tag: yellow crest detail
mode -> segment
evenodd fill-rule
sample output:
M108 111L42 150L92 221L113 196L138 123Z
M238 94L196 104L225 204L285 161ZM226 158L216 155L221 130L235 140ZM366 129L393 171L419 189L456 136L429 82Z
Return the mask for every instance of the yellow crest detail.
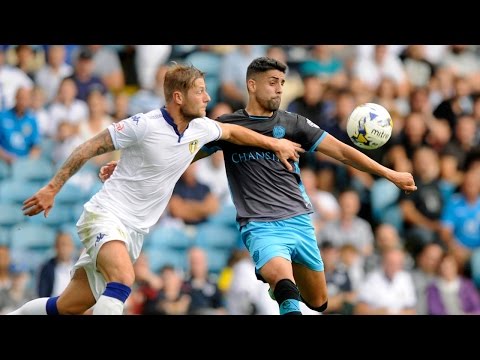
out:
M198 148L198 140L193 140L193 141L189 143L189 150L191 154L194 154Z

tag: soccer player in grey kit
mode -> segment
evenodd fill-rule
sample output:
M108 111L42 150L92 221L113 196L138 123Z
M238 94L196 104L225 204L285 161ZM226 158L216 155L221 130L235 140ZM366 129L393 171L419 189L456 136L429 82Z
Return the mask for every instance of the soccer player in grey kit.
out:
M291 315L301 315L299 301L303 301L309 308L321 312L327 308L328 300L324 268L310 216L313 209L302 182L297 161L293 163L294 171L288 171L273 153L257 147L241 146L223 141L207 143L197 154L195 161L223 149L227 175L232 196L237 212L237 218L242 240L249 251L255 264L257 278L270 284L270 294L279 304L280 314ZM412 174L405 172L397 172L381 165L354 148L341 142L301 115L279 110L287 66L283 63L267 57L261 57L252 61L247 70L246 78L249 100L246 108L218 118L219 122L244 126L261 134L277 138L285 138L298 143L307 151L319 151L355 168L385 177L405 192L415 191L416 187Z

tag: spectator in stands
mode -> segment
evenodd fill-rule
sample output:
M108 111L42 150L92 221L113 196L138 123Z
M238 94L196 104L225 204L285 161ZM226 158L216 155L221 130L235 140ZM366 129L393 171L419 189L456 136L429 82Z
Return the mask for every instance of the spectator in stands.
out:
M157 69L154 75L155 80L152 88L145 89L141 89L138 91L130 98L128 111L132 114L147 112L155 108L159 108L165 105L165 99L163 90L163 86L166 72L168 69L168 65L160 65Z
M110 114L112 118L113 122L118 122L133 115L129 110L129 104L130 96L125 92L120 92L114 97L114 101L113 110Z
M188 314L194 314L198 315L202 314L209 315L225 315L226 311L224 304L223 295L215 281L209 276L208 269L208 264L206 252L202 249L198 247L189 248L188 254L189 268L189 276L185 281L182 288L184 292L190 296L191 300L188 310Z
M86 45L80 49L79 57L81 57L83 53L90 53L93 62L92 75L101 79L102 84L104 84L108 90L115 93L116 92L122 90L125 85L124 76L118 53L104 45Z
M440 224L440 219L443 203L439 177L440 173L439 160L438 154L431 148L424 146L416 150L413 156L413 172L417 182L418 190L410 196L405 196L405 194L400 194L400 206L405 225L406 233L405 232L406 247L411 254L415 257L423 246L427 243L439 240Z
M11 286L10 261L10 251L8 246L0 244L0 291L8 288Z
M221 81L219 101L228 102L235 111L244 107L248 99L248 95L245 86L245 74L248 66L253 59L264 54L264 49L258 45L237 45L237 47L232 51L226 54L222 59L220 74L220 81Z
M404 254L403 250L396 248L387 249L383 254L382 267L368 274L367 275L364 282L360 287L358 295L358 302L354 310L355 314L365 315L369 314L374 315L411 315L415 314L416 298L414 284L410 273L404 270Z
M335 247L340 247L345 244L351 244L355 246L363 258L369 255L373 252L374 239L371 225L364 219L357 216L360 209L360 202L358 193L351 189L346 189L339 194L338 200L340 208L340 219L331 221L326 224L319 234L319 242L330 241Z
M417 299L416 311L418 315L428 315L427 302L427 288L434 279L435 279L438 272L438 267L444 254L444 250L442 246L434 242L425 245L417 256L415 267L412 271L412 276L415 287Z
M26 302L34 298L35 294L33 290L28 285L31 275L28 271L28 268L19 264L11 264L9 270L11 283L9 287L0 289L0 313L5 314L24 304Z
M163 285L154 298L147 298L143 310L143 315L186 315L189 307L191 304L191 297L187 290L182 287L182 277L172 265L164 265L160 271L161 280Z
M135 282L132 288L132 292L125 304L126 306L125 313L131 315L140 315L146 313L145 305L148 301L152 301L157 297L158 293L164 285L161 276L151 271L149 259L145 252L142 252L134 265L135 277Z
M226 306L229 315L278 315L278 307L276 302L269 297L268 292L268 285L258 281L255 275L255 265L250 257L248 250L244 249L235 250L237 255L235 263L231 264L232 270L231 284L225 293Z
M64 45L53 45L48 47L47 58L47 63L43 67L39 69L35 76L35 83L45 92L46 98L46 102L49 104L54 101L61 82L64 78L73 74L73 67L66 63L66 50Z
M0 45L0 111L8 110L15 106L15 98L19 88L33 88L33 81L21 70L6 64L5 55L6 45Z
M80 100L87 101L88 94L93 90L98 90L105 94L107 93L107 89L101 78L94 74L94 67L95 65L93 59L94 55L89 49L83 49L79 54L75 64L74 73L69 78L73 79L77 87L77 91L76 98Z
M197 181L196 176L196 163L190 165L180 178L176 184L172 196L168 205L168 210L171 216L181 219L186 225L196 225L206 221L208 217L216 213L219 208L219 201L217 195L211 192L208 186Z
M48 132L51 126L51 122L49 114L45 106L45 95L43 89L37 86L35 86L32 91L31 111L33 112L37 120L38 130L42 139L50 137Z
M26 157L37 158L41 152L39 145L40 141L40 136L38 128L37 120L33 112L29 108L31 104L32 96L30 88L19 88L16 95L16 103L13 108L0 113L0 159L10 164L14 162L17 157Z
M317 184L317 178L315 172L309 168L305 167L301 169L301 176L303 185L313 207L314 213L310 214L316 233L320 232L327 223L338 219L340 215L340 207L336 198L331 192L318 189Z
M471 280L460 275L458 265L454 255L450 253L446 253L440 262L438 270L439 277L430 284L427 288L427 308L428 314L435 315L476 315L480 314L480 295L478 291Z
M354 304L355 304L357 295L352 286L348 272L344 266L340 266L339 255L340 257L339 249L330 242L326 241L320 245L320 249L322 256L329 297L329 305L324 314L341 314L348 315L352 313Z
M78 89L75 82L72 78L68 77L62 80L59 86L57 96L54 102L49 106L50 126L46 134L54 138L57 137L60 124L64 122L72 126L73 133L77 133L80 122L85 120L88 116L88 108L86 102L77 98Z
M70 281L70 271L74 263L75 246L70 233L64 232L58 232L55 241L55 256L42 265L40 269L40 273L38 281L38 296L45 297L58 296L63 291Z
M465 174L460 192L452 196L443 209L441 220L441 235L444 243L457 261L460 267L460 273L465 273L465 268L472 259L472 278L480 289L480 264L478 260L480 256L480 172L475 170L470 170Z

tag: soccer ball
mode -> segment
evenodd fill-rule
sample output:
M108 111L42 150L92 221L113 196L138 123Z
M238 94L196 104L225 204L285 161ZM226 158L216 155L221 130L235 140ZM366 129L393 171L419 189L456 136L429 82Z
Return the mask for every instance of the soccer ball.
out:
M347 124L347 133L352 142L357 146L364 149L376 149L384 145L390 138L392 134L393 122L389 113L383 106L375 103L365 103L356 107L349 116Z

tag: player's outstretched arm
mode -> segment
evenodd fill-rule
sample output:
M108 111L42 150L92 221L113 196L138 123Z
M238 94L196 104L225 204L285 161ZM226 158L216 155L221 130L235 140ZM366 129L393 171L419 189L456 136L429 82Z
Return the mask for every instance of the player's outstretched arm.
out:
M267 149L273 151L279 159L290 172L294 169L288 161L288 159L295 161L299 161L299 154L304 152L304 149L299 144L286 139L278 139L262 135L254 131L238 125L221 123L217 122L222 130L222 139L239 145L253 146Z
M90 158L115 150L109 130L105 129L101 133L80 145L75 149L49 182L30 198L24 201L22 209L25 215L31 216L36 215L45 210L44 216L47 217L54 203L54 198L68 179L74 175Z
M405 172L397 172L382 165L351 146L345 144L328 133L324 140L320 142L316 150L321 152L357 169L384 177L393 183L398 187L408 193L417 190L412 174Z
M113 160L102 166L99 171L98 176L101 181L104 182L111 177L118 163L118 161L117 160ZM192 163L199 160L209 156L212 155L206 152L201 150L197 152L197 153L192 161Z

